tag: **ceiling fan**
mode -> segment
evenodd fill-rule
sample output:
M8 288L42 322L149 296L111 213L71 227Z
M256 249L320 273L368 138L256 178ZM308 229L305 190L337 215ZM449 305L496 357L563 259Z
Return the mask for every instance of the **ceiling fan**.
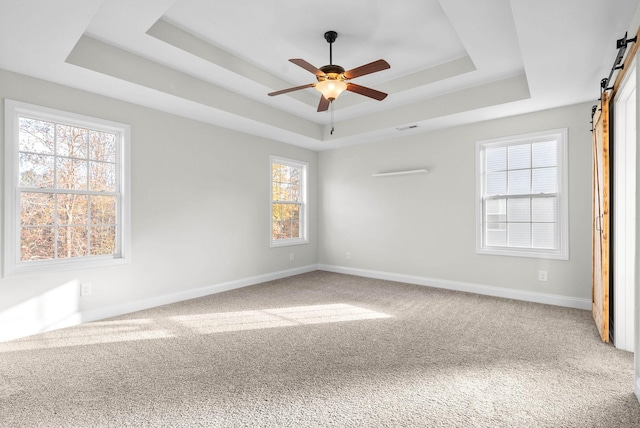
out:
M330 64L317 68L308 62L302 59L290 59L289 61L299 66L312 73L316 76L318 82L272 92L267 95L274 96L298 90L314 87L322 94L317 111L319 112L326 111L331 103L345 90L375 99L380 101L387 97L387 94L376 90L349 82L351 79L390 68L390 66L386 61L381 59L347 71L342 67L332 63L332 44L337 38L338 34L334 31L327 31L324 35L325 40L329 43L330 49Z

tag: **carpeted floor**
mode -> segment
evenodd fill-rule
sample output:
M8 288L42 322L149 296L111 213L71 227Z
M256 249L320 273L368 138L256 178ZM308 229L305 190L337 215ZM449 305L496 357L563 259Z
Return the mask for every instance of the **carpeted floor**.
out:
M589 312L317 271L307 274L0 344L0 427L120 427L125 426L322 427L640 427L640 406L633 392L633 355L600 342Z

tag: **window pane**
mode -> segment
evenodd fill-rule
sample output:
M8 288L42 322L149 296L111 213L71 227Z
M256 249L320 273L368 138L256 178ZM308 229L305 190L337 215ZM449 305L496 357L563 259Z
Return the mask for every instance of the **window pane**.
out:
M494 199L492 200L486 200L485 213L486 218L485 219L487 223L500 222L506 222L506 199Z
M110 255L116 253L116 230L115 226L106 226L104 227L91 227L91 255Z
M20 245L21 249L20 256L20 261L31 261L51 259L55 258L54 247L54 227L34 227L36 228L25 227L21 228L21 240Z
M299 218L299 206L297 205L291 204L287 204L282 207L282 216L283 216L282 220L286 220L289 221L293 220L297 221Z
M62 189L87 190L87 163L86 161L63 158L57 158L57 188Z
M94 224L111 225L116 224L116 210L117 196L90 196L91 204L90 203L91 210L91 223Z
M57 210L58 216L58 223L62 225L86 225L88 222L88 196L84 195L68 194L59 194L57 198L58 202Z
M53 188L54 157L34 154L20 153L19 156L19 186L23 187L40 188Z
M301 201L301 184L302 168L278 164L273 164L272 169L272 180L273 184L272 191L272 196L273 200L286 201Z
M13 203L5 221L8 227L17 232L5 237L5 251L10 261L5 268L8 274L32 270L63 270L72 266L109 265L107 258L69 263L53 263L53 260L109 254L124 254L127 248L120 248L128 243L130 232L128 225L125 230L121 230L120 213L128 215L129 208L121 206L121 185L128 186L128 182L121 183L121 177L129 173L128 163L123 163L123 156L128 155L129 126L107 121L95 121L91 118L59 112L55 116L47 114L52 110L9 101L5 102L7 119L18 129L6 142L8 153L15 153L13 159L5 158L5 170L14 171L7 181L7 197L18 196L17 207ZM285 168L283 172L284 182L288 187L299 174ZM42 263L21 263L38 260L46 261ZM291 215L288 222L298 221Z
M272 239L280 239L284 238L282 230L283 229L281 225L283 217L282 210L282 204L273 204L272 213Z
M486 196L505 195L507 190L506 173L504 172L495 172L486 174Z
M486 161L486 172L499 171L503 171L507 169L507 147L501 147L499 148L490 148L486 149L485 153Z
M532 199L532 222L557 222L557 197L538 197Z
M532 193L557 193L557 185L558 179L556 166L551 168L533 169L533 188Z
M296 238L300 237L299 232L300 208L299 204L273 204L273 216L272 227L273 239L279 239Z
M516 169L531 168L531 145L527 144L522 145L508 146L508 169L511 170Z
M93 131L89 131L89 157L93 160L110 162L115 163L116 161L116 135L111 133Z
M89 162L89 189L95 191L103 191L114 192L116 189L116 165L111 163L97 162Z
M512 247L531 247L531 223L511 223L507 225L508 233L508 245Z
M19 117L19 151L46 154L54 154L54 123L29 118Z
M509 185L509 194L529 194L531 190L531 170L519 170L515 171L509 171L508 175Z
M88 228L85 226L71 226L67 227L58 227L58 258L84 257L88 255Z
M532 144L533 160L533 168L546 167L557 166L557 145L556 141L551 141L547 142L537 143Z
M491 246L506 246L507 242L507 231L505 223L487 223L485 231L485 235L486 245Z
M531 200L528 198L517 198L515 199L509 199L507 202L507 220L510 222L530 222L531 204Z
M273 201L272 206L272 244L279 240L288 239L293 239L298 240L305 236L305 227L304 220L301 216L304 208L303 206L305 194L304 183L304 175L306 172L306 166L293 161L290 163L284 159L277 161L272 157L271 170L272 175L271 196Z
M21 224L33 226L36 225L41 226L54 224L54 195L49 193L38 193L22 192L20 196L21 212Z
M532 245L534 248L549 249L555 249L557 245L557 235L556 233L557 229L557 225L554 223L532 223Z
M289 184L287 183L276 183L277 185L277 200L282 201L289 201L293 200L290 196Z
M65 125L57 125L56 128L57 137L56 142L56 154L59 156L65 156L83 159L87 157L87 144L88 132L86 129Z

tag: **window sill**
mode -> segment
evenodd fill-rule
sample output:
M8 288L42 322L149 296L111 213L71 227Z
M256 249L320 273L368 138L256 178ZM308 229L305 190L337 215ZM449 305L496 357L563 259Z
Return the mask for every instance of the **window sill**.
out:
M88 258L72 260L62 260L35 262L22 262L11 266L7 266L3 276L6 277L19 275L36 274L56 272L76 270L96 268L107 267L126 264L131 262L130 258L105 256L104 257Z
M310 242L306 239L287 239L289 240L285 240L271 241L270 246L272 248L288 246L299 245L307 244Z
M476 253L482 255L489 255L510 256L519 257L536 258L562 260L569 260L568 250L564 252L554 251L548 251L525 248L520 249L518 248L503 248L497 247L495 248L483 248L477 249Z

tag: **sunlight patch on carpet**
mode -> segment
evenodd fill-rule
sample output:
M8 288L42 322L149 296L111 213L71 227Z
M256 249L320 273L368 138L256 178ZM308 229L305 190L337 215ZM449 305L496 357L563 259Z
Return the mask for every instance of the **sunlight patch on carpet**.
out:
M129 341L159 339L173 337L173 334L154 325L154 319L134 319L132 320L121 320L94 322L84 324L66 329L62 329L31 337L0 344L0 353L53 348L81 346Z
M170 317L171 320L178 322L199 334L204 334L283 327L341 322L389 318L393 316L368 309L347 304L328 304L326 305L316 305L244 311L178 316Z

